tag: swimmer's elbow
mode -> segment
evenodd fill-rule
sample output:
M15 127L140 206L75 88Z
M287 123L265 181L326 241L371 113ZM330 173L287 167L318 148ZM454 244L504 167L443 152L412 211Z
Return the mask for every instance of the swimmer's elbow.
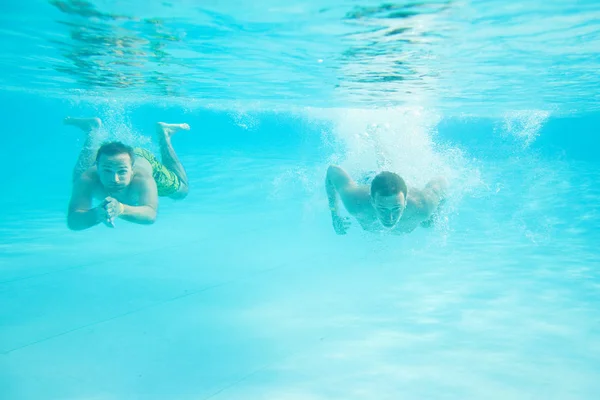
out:
M157 218L157 213L152 208L151 210L142 215L138 215L138 217L133 219L130 219L130 221L136 222L139 224L147 225L151 225L155 223Z
M135 222L139 224L146 225L151 225L155 223L156 221L156 213L149 213L143 216L138 216L137 218L133 219L128 219L132 222Z
M341 168L335 165L329 165L326 175L328 179L334 179L335 177L339 176L342 170Z
M332 186L336 189L339 190L349 185L351 180L345 171L341 168L335 165L329 165L326 175L326 183Z
M157 218L157 210L152 207L150 207L151 212L149 213L147 222L148 222L149 225L151 225L155 223Z
M69 219L67 219L67 226L69 230L73 231L77 231L81 230L80 228Z
M70 215L67 219L67 226L69 230L74 231L80 231L84 230L88 227L84 225L75 217Z
M67 214L66 223L69 230L74 231L78 231L83 230L83 228L78 220L75 210L69 209Z

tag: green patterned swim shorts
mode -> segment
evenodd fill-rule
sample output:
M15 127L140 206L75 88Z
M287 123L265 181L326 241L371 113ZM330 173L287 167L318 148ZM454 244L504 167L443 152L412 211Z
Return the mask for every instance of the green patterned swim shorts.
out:
M149 162L152 167L152 173L158 189L158 195L162 197L167 197L177 192L180 187L180 181L176 174L163 165L150 151L140 148L134 148L134 152L135 156L144 158Z

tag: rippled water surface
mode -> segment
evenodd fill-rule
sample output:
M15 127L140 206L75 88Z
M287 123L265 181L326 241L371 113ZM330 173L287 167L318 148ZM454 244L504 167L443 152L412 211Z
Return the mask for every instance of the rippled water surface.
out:
M372 1L305 1L248 3L233 1L223 2L155 1L145 2L29 0L4 4L0 27L2 36L2 86L17 90L41 91L54 94L115 96L137 101L149 98L223 107L223 102L265 104L269 107L309 106L332 107L358 107L418 105L460 114L500 114L503 109L527 110L536 109L565 113L596 110L600 100L597 94L600 40L600 5L592 1L551 2L535 0L520 2L488 1L436 1L383 3Z

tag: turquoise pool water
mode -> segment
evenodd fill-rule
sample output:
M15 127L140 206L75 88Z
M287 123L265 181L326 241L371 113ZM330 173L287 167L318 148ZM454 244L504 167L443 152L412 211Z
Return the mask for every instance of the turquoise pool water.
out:
M600 251L600 195L598 86L600 6L593 2L374 2L370 1L204 2L30 1L0 4L0 76L4 139L1 148L2 193L0 205L0 399L244 399L273 400L378 399L596 399L600 390ZM98 226L83 232L68 231L65 218L73 166L83 143L82 133L61 123L66 116L99 116L104 122L103 139L115 138L157 151L153 135L156 121L190 123L191 131L177 133L172 142L189 173L191 194L183 201L161 200L158 222L149 227L118 221L116 230ZM347 236L334 235L323 184L328 164L339 163L355 177L384 168L400 172L410 185L419 186L441 173L452 183L449 200L438 225L403 236L365 233L354 223Z

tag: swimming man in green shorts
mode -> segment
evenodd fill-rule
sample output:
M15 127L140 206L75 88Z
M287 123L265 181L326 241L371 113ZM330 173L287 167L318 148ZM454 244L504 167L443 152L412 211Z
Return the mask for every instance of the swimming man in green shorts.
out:
M83 230L101 223L114 228L115 219L119 218L139 224L151 224L155 222L157 213L159 196L181 199L185 198L188 192L188 181L186 173L171 144L171 136L177 131L190 129L188 124L169 124L158 122L157 133L160 147L162 163L148 150L128 146L120 142L104 143L98 150L93 149L95 136L101 126L101 120L97 118L66 118L64 123L82 129L87 135L84 146L79 155L73 174L73 188L68 210L67 224L71 230ZM100 205L93 206L94 198L100 200Z

